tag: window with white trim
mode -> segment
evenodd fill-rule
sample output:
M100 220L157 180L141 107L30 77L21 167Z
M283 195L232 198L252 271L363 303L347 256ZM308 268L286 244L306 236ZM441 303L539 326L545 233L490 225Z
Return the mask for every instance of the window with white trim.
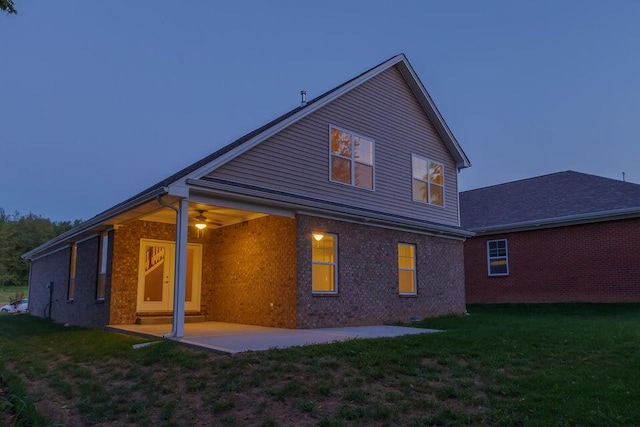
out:
M76 266L77 258L77 244L73 243L71 246L71 253L69 269L69 280L68 285L67 300L71 302L74 298L75 292Z
M312 293L337 293L337 235L321 233L314 233L312 237Z
M416 247L412 244L398 243L398 275L399 293L402 295L414 295L417 293L416 286Z
M417 155L412 155L412 184L413 200L437 206L444 207L444 165Z
M374 190L374 140L361 136L349 131L330 126L330 180L362 188Z
M496 276L507 275L509 274L508 263L508 258L507 239L502 239L500 240L491 240L487 241L488 272L489 276Z
M96 291L96 299L101 301L105 299L106 287L107 259L108 261L108 241L109 243L108 233L104 232L100 237L99 257L98 260L99 263L98 268L98 275Z

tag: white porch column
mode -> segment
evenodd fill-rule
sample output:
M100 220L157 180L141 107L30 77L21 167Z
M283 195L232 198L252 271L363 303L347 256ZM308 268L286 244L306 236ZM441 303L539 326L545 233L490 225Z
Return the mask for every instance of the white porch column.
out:
M185 198L180 201L176 217L175 265L174 272L174 291L173 324L172 331L164 337L171 338L182 338L184 334L185 306L187 267L186 263L187 255L188 227L188 211L189 201Z

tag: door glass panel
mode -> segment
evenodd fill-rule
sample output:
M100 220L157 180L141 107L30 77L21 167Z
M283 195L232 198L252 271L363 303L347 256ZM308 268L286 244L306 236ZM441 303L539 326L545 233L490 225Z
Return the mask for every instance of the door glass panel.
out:
M164 269L166 256L164 247L160 246L146 245L145 248L144 281L144 301L162 301L163 297Z

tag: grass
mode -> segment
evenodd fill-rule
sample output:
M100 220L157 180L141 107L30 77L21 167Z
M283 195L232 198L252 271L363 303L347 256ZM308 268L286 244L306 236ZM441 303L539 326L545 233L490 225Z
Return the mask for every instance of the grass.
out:
M242 354L233 358L187 349L169 341L137 350L130 348L141 339L101 331L64 327L29 316L3 316L0 320L0 341L4 343L0 357L0 376L17 404L0 402L0 419L3 411L29 425L65 424L70 425L291 425L389 425L428 426L435 425L618 426L637 425L640 415L640 304L560 304L556 305L517 305L469 306L470 316L427 319L414 326L444 329L444 333L339 343Z
M24 299L28 297L28 286L0 286L0 302L8 302L16 297L16 293L22 292Z

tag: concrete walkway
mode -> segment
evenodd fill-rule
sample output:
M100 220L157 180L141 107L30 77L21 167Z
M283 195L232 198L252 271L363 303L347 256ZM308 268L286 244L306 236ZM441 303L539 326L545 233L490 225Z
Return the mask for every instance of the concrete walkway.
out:
M284 348L312 344L322 344L353 339L391 337L413 334L418 334L440 332L436 330L386 325L313 329L286 329L218 322L185 323L185 337L177 341L190 345L232 355L243 351L259 351L274 348ZM108 326L112 330L152 337L161 337L170 332L172 325L161 324L157 325L120 325Z

